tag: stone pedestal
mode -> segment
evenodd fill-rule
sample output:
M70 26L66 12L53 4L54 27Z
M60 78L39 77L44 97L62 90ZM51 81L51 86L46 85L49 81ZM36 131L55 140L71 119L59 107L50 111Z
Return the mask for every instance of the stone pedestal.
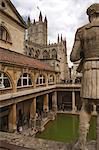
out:
M17 129L16 122L16 104L14 104L10 106L9 117L8 122L9 120L9 132L13 132Z

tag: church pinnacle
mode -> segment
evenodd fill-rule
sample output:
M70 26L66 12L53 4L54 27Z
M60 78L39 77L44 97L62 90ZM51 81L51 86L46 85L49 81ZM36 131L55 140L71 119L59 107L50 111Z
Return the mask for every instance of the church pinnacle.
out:
M28 16L27 23L28 27L29 27L31 23L30 16Z
M45 15L44 22L48 23L47 22L47 17Z
M42 21L42 14L40 10L39 21Z

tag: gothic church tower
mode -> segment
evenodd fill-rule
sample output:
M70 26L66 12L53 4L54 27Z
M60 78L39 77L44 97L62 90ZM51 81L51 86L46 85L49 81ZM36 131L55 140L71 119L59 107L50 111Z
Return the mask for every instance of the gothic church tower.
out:
M31 42L42 45L47 45L47 20L46 15L44 20L43 22L42 14L40 11L39 17L39 21L36 22L34 18L34 22L32 24L29 17L28 20L28 38Z
M48 34L47 36L48 30L47 32L48 28L47 24L48 24L46 16L44 20L40 11L39 20L40 21L35 21L35 18L32 24L30 18L28 18L28 22L27 23L28 27L27 32L28 30L28 36L26 41L25 42L25 54L36 59L38 59L44 62L49 64L55 71L59 72L60 76L60 80L65 80L69 78L69 72L67 60L67 54L66 39L63 39L62 34L60 38L58 34L57 43L53 43L49 44L47 42Z

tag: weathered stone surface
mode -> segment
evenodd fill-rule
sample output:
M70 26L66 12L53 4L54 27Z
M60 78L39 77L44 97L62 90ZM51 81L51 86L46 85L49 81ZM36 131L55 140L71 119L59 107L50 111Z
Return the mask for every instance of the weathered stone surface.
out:
M98 102L99 100L99 4L97 3L98 4L93 4L87 9L87 13L89 16L89 21L90 23L78 29L75 36L75 40L71 54L71 56L70 57L72 62L77 62L75 61L81 60L78 70L80 73L82 70L82 79L81 94L80 94L83 101L82 110L81 108L80 116L79 133L79 137L78 144L80 149L83 150L87 150L86 145L87 135L89 128L89 124L91 116L91 101L94 102ZM97 145L99 142L98 136L97 135ZM99 147L97 147L97 150L99 150ZM86 115L83 117L84 113ZM91 149L93 148L91 147L90 147ZM85 122L84 120L85 118ZM98 133L98 130L97 131Z
M77 30L75 37L75 40L74 45L72 50L71 55L70 57L72 62L74 62L80 60L81 60L80 67L80 71L82 71L82 85L81 96L82 98L91 99L99 99L99 91L98 93L99 85L99 80L98 82L99 76L99 37L99 13L96 13L96 8L94 11L94 18L93 16L89 16L89 19L90 23L78 29ZM99 4L94 4L88 8L88 10L92 8L93 8L93 6L97 7L98 10L99 8Z
M17 52L24 53L24 36L25 28L20 25L21 22L20 21L18 18L19 14L16 15L15 10L14 8L14 11L13 11L10 3L12 2L6 2L5 0L5 3L6 7L5 11L3 11L4 13L2 13L2 11L0 13L0 23L3 23L1 24L0 25L3 25L7 30L8 31L9 31L11 39L11 43L7 42L2 40L1 42L0 40L0 47L12 50L13 52L13 50ZM5 12L6 10L7 15L5 15ZM13 17L13 19L10 18Z
M37 150L41 150L39 149L44 150L74 150L74 148L73 148L75 144L73 143L68 143L58 142L47 140L40 139L32 137L30 137L27 135L15 133L8 133L0 132L0 140L5 140L10 143L13 144L24 147L33 149ZM95 146L96 142L95 141L91 141L93 142L90 142L87 144L88 150L96 150Z

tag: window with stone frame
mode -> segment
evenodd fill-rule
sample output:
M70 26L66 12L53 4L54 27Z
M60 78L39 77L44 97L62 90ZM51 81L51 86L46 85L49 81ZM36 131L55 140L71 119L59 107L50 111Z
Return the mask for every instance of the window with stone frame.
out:
M50 75L48 81L48 83L52 84L53 82L54 84L54 75Z
M6 7L6 5L4 1L2 0L1 3L1 8L5 9Z
M7 30L1 25L0 26L0 40L7 42L10 42L11 44L11 39L9 34Z
M25 74L21 75L17 83L17 87L21 87L28 86L32 85L32 80L30 76L30 74L24 73Z
M43 75L39 75L41 76L38 76L36 84L41 84L39 85L45 84L45 76Z
M29 48L28 53L29 56L34 57L34 49L33 48Z
M40 51L38 49L35 53L35 58L37 58L38 60L40 53Z
M11 87L10 80L9 78L5 73L1 72L0 73L0 89L3 89Z
M43 53L43 59L49 59L50 57L49 53L45 50Z
M57 59L57 52L54 48L52 51L52 59Z

